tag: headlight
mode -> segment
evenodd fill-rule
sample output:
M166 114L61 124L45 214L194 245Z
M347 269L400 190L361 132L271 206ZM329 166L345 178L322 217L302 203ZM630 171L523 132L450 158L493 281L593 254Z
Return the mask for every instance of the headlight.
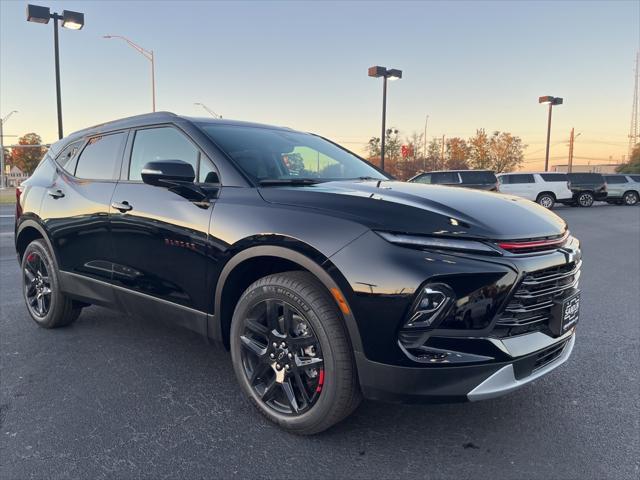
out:
M393 233L381 231L376 231L377 234L391 243L412 247L439 250L448 250L479 253L483 254L500 255L500 252L495 248L480 241L452 238L445 238L429 236L404 234Z
M455 295L451 288L444 284L440 283L435 283L424 286L413 305L410 316L405 325L407 327L414 327L431 328L437 326L440 320L445 317L450 308L455 301Z

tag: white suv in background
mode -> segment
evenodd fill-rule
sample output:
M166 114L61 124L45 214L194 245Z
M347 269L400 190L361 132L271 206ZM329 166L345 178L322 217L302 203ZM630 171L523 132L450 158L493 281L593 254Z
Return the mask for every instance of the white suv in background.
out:
M556 202L571 202L573 194L569 187L569 181L567 175L563 173L546 173L510 173L497 175L499 184L498 188L499 192L519 196L534 201L550 210Z

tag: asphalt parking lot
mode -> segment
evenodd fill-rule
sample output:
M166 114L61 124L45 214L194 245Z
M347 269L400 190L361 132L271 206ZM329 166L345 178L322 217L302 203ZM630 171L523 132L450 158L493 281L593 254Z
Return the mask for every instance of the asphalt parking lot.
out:
M569 222L572 232L582 240L584 256L581 317L575 350L569 362L548 376L508 396L479 403L429 406L407 406L365 402L350 418L324 434L309 438L290 436L269 423L241 398L227 352L210 346L197 335L164 324L156 319L133 318L96 307L87 308L73 327L51 331L37 328L26 312L20 291L18 266L13 248L13 220L10 207L0 205L0 394L0 477L4 479L43 478L184 478L219 477L258 478L389 478L398 476L440 478L639 478L640 462L640 207L599 205L589 209L561 207L554 210Z

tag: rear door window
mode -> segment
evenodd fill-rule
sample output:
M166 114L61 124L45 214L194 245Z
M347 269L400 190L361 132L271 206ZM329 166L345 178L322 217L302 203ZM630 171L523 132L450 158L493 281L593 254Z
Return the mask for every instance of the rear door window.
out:
M75 170L75 176L79 178L101 180L112 180L118 177L115 171L119 170L124 144L126 140L126 134L123 132L113 134L103 135L91 138L79 156Z
M567 182L568 178L566 174L560 173L542 173L544 174L540 174L540 175L544 181L549 182Z
M509 183L512 184L518 184L535 183L534 175L530 174L512 174L514 175L510 175L510 179Z
M437 172L431 174L431 184L456 184L460 183L459 177L457 172Z

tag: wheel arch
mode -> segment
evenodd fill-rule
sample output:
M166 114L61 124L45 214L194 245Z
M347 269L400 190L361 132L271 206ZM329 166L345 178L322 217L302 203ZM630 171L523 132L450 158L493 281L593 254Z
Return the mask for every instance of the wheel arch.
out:
M43 226L35 219L30 218L22 221L17 227L15 237L15 246L18 259L21 260L25 250L32 241L39 238L43 239L47 244L47 246L57 264L58 259L55 251L52 246L49 236Z
M335 303L343 318L352 347L356 351L362 351L362 343L356 322L344 291L339 284L348 285L344 279L335 279L327 270L333 270L333 275L341 275L326 257L313 258L293 249L274 245L261 245L247 248L234 255L223 268L216 285L214 303L214 315L210 316L208 324L208 334L211 338L222 342L227 350L229 346L229 335L232 316L238 300L247 287L257 279L269 274L292 270L300 270L309 272L323 285Z
M541 191L543 192L539 192L536 198L536 200L539 200L541 196L547 194L553 197L554 201L558 200L557 199L556 194L552 191Z

